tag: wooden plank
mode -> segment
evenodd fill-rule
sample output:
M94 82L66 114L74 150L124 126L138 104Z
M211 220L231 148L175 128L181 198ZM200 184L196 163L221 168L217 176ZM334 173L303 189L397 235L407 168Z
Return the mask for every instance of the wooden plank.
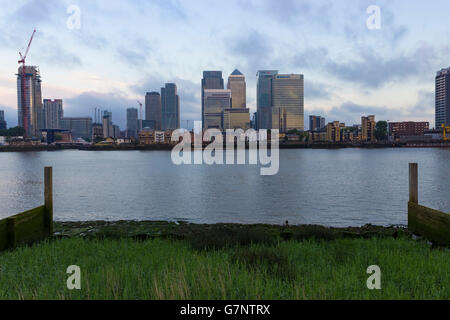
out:
M410 163L409 166L409 201L418 204L418 164L416 163Z
M450 214L449 214L425 207L413 202L408 202L408 228L414 233L422 236L439 244L450 245Z
M53 190L52 171L52 167L45 167L44 172L44 193L46 213L45 220L45 226L47 233L50 237L53 233Z

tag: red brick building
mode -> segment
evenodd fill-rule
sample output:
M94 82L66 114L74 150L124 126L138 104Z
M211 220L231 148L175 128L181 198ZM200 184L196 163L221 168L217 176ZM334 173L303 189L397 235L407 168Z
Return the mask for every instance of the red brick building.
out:
M393 138L398 138L408 136L422 136L424 135L424 131L429 129L429 122L414 122L411 121L407 122L390 122L389 125L389 135L395 137Z

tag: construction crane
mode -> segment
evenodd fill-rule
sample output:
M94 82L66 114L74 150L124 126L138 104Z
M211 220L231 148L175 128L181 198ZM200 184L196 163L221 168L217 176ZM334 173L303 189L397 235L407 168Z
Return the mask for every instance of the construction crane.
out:
M139 103L140 109L140 114L139 127L139 131L142 131L143 127L142 129L142 112L143 104L139 101L137 100L138 105Z
M19 52L20 58L21 59L17 62L22 65L21 85L22 97L22 105L20 106L21 110L22 117L23 127L25 130L25 136L27 136L29 132L29 128L28 126L30 114L30 110L27 109L27 105L26 101L27 96L26 89L26 72L25 68L26 64L26 58L28 54L33 38L36 32L35 28L32 34L25 52L23 56L21 52Z
M443 133L443 140L446 141L450 141L450 126L446 126L443 124L442 123Z

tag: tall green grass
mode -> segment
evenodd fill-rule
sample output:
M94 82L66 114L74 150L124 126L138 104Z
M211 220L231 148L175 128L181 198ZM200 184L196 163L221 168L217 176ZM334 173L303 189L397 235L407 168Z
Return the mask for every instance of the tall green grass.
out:
M76 238L41 243L32 247L19 248L12 252L0 253L0 299L450 299L450 254L448 250L432 250L425 243L404 239L340 239L333 241L291 241L268 244L251 244L247 246L216 248L205 250L195 249L189 242L159 239L140 241L126 239L84 240ZM82 290L68 290L66 286L67 275L66 270L69 265L80 265L82 276ZM381 269L381 290L368 290L366 284L367 277L366 270L369 265L378 265Z

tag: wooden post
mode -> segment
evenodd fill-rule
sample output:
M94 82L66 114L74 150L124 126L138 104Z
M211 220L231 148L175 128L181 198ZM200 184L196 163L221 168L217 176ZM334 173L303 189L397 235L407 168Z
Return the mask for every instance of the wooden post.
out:
M410 202L418 204L418 164L416 163L410 163L409 166L409 200Z
M44 188L45 205L46 211L45 222L46 230L47 232L50 237L53 233L53 195L52 172L52 167L45 167L44 174Z

